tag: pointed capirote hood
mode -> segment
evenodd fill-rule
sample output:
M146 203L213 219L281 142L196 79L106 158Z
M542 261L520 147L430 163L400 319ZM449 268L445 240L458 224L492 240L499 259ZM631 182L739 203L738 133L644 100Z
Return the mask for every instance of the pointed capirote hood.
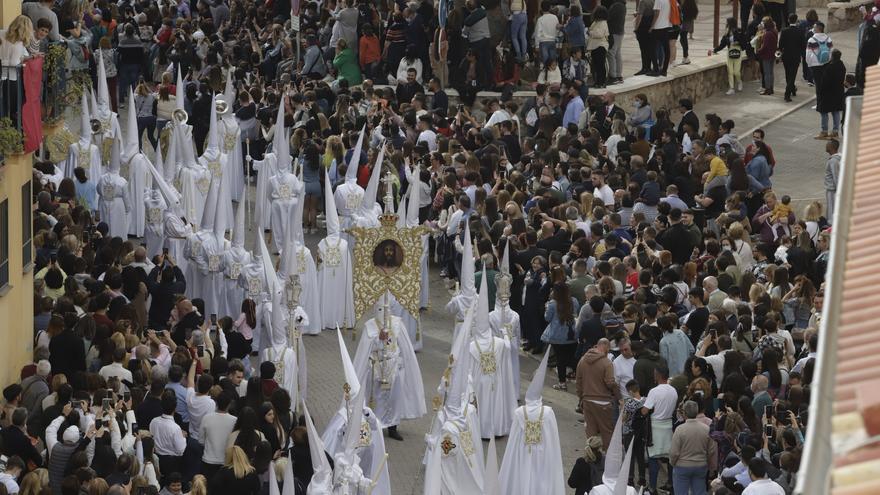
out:
M281 495L281 492L279 488L277 479L276 470L276 465L275 461L271 461L268 470L268 475L269 495Z
M343 439L344 452L349 461L353 464L356 464L356 449L358 448L361 438L364 408L364 389L361 387L350 402L350 411ZM371 473L364 473L368 477Z
M478 294L475 319L475 333L474 338L480 338L485 339L493 337L492 330L489 321L489 302L487 277L487 273L484 268L482 273L480 287Z
M216 94L212 99L209 124L209 130L207 140L204 151L203 156L206 160L211 161L219 159L221 153L220 146L219 133L216 107L217 99Z
M289 149L289 142L285 131L284 120L284 105L283 102L279 105L274 131L273 142L273 151L276 156L279 171L285 170L290 170L291 160Z
M100 119L99 114L99 110L98 103L96 97L95 91L89 90L90 106L90 112L91 118L96 119Z
M153 188L157 189L163 195L169 210L174 212L178 212L180 207L180 195L176 189L166 181L162 173L161 144L157 144L156 157L157 163L155 167L151 161L147 160L146 161L152 177L152 182Z
M325 201L325 217L327 233L327 237L340 235L340 225L331 183L329 176L329 171L325 169L325 191L324 195Z
M542 394L550 350L548 348L539 366L533 375L531 383L530 383L525 396L526 406L538 407L543 405L542 400Z
M316 487L329 488L332 484L332 469L326 456L323 442L314 425L312 418L304 401L302 403L309 443L309 447L313 471L313 475L310 483L310 487ZM312 491L309 493L324 495L325 492L319 491Z
M621 494L626 494L627 490L627 481L629 477L629 467L631 459L631 448L627 448L625 453L622 440L622 423L623 415L619 415L605 458L604 472L602 476L602 482L607 487L616 495ZM624 466L626 469L625 473L623 470Z
M235 101L236 93L233 82L233 68L229 67L227 70L227 74L225 87L223 95L225 100L228 105L227 113L231 113L233 105Z
M216 186L211 185L210 189L217 189L217 196L216 211L214 220L213 229L215 234L219 240L225 239L226 232L232 230L234 223L234 219L232 213L232 206L230 196L227 187L228 185L221 178L221 182Z
M235 214L235 219L232 237L232 243L233 247L244 247L246 231L245 224L245 207L247 199L247 188L244 188L241 199L238 204Z
M99 48L98 53L97 94L97 115L100 120L105 120L111 117L112 109L107 81L106 71L101 50Z
M291 235L289 242L297 242L305 246L303 226L304 202L301 198L294 208L293 227L287 230L291 233ZM298 177L301 184L304 184L302 174L303 174L302 167L300 167Z
M501 263L499 266L499 271L503 274L510 275L510 248L509 237L505 242L505 248L504 252L502 256Z
M298 246L297 242L301 243L305 250L302 221L304 206L304 201L300 200L294 207L293 217L290 222L290 228L285 230L283 242L283 249L280 255L280 272L285 281L289 275L299 272Z
M82 95L81 122L81 126L79 143L82 148L87 148L91 143L92 136L89 104L86 92L85 90ZM80 164L81 167L87 169L90 164Z
M438 452L441 448L442 439L438 436L432 448L436 451L428 457L428 462L425 469L423 495L442 495L442 455Z
M296 482L295 477L293 471L293 463L292 458L288 458L285 466L283 478L283 487L281 491L281 495L296 495L297 492L296 487Z
M460 285L461 295L465 297L472 297L476 296L475 278L475 271L473 251L473 246L469 224L466 220L464 233L460 279Z
M164 160L162 156L162 149L161 140L157 140L157 143L155 149L155 154L153 162L155 169L161 177L164 172ZM158 184L155 180L155 175L152 184L152 188L157 188Z
M446 398L444 405L446 412L447 418L455 418L460 416L463 411L462 407L467 398L468 382L470 374L468 373L470 357L469 346L477 306L472 305L468 310L453 345L451 356L453 360L450 383L447 389Z
M128 112L125 139L126 137L125 146L122 155L124 161L129 161L140 152L140 146L138 136L137 118L136 111L134 111L134 104ZM134 103L134 94L130 87L129 90L129 101Z
M165 158L163 162L164 166L160 169L166 182L170 184L174 183L176 179L179 167L178 162L178 147L179 133L175 130L175 126L168 126L171 130L168 147ZM161 152L161 148L157 148L157 152Z
M412 228L419 226L419 211L421 187L420 176L420 169L417 163L411 168L411 172L408 178L409 183L408 190L408 197L406 215L406 227Z
M175 88L176 92L176 102L175 100L176 109L184 110L185 108L184 101L185 103L185 94L186 94L182 71L178 63L177 70L178 75L177 79L177 83Z
M279 285L279 283L275 269L272 263L272 260L265 242L264 236L261 233L257 235L259 247L259 252L257 253L260 257L263 267L264 276L266 277L268 288L268 293L273 296Z
M345 179L346 182L354 183L357 179L357 170L359 165L366 125L365 123L361 131L356 144L354 148L346 170Z
M113 138L111 149L111 153L108 167L110 172L114 174L118 174L120 170L121 166L121 146L120 139L117 135L117 137Z
M202 217L198 224L199 229L204 230L212 230L215 225L220 203L219 187L212 185L209 189L206 197Z
M499 474L499 468L496 449L495 438L494 436L490 438L486 456L484 476L484 486L483 495L501 495L501 484Z
M380 149L375 163L362 201L360 207L360 213L364 216L371 214L375 207L381 173L382 165L384 161L385 147L385 139L380 145Z
M361 388L358 377L345 343L341 330L337 327L337 334L344 374L344 394L348 396L348 400L343 397L346 402L350 402L353 398L357 396ZM345 391L346 385L349 391Z
M397 217L397 222L396 224L398 228L406 228L407 215L406 202L406 197L404 197L399 201L396 213Z

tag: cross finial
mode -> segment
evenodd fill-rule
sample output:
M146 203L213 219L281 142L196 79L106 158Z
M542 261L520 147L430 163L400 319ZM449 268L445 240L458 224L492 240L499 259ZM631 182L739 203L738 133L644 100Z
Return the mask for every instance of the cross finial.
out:
M385 186L385 192L383 200L384 204L384 214L393 214L393 187L392 189L393 177L391 171L386 171L385 176L380 180Z

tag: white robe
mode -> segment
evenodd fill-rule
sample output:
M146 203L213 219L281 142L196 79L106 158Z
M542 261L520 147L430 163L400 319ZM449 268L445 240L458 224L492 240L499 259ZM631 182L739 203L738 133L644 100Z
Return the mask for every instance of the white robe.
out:
M495 309L489 315L489 320L493 333L496 337L507 338L511 344L510 354L511 370L513 377L513 384L515 392L518 399L520 395L520 376L519 351L521 339L521 331L519 315L508 306L502 307L501 302L496 302Z
M453 335L453 342L455 341L463 323L467 312L475 300L477 295L470 296L459 293L451 298L445 308L448 313L454 315L455 319Z
M201 220L204 211L207 194L211 185L211 173L207 168L197 163L183 166L180 170L178 176L179 185L178 189L181 194L181 205L183 209L183 214L188 222L198 224ZM214 226L203 226L199 225L200 228L211 228Z
M187 260L188 264L185 270L182 267L186 281L186 289L185 293L188 298L203 298L203 269L206 264L204 257L202 244L213 237L213 231L200 230L193 233L186 238L183 249L183 258Z
M225 253L228 249L230 243L221 237L219 238L211 231L203 231L199 233L202 239L201 252L195 253L198 270L198 275L201 291L194 297L201 297L204 301L205 317L215 313L218 317L229 316L225 313L226 303L224 291L224 269Z
M303 333L312 335L320 333L323 328L320 304L319 289L316 266L315 262L310 250L300 242L296 242L294 245L297 250L297 265L302 289L300 301L301 306L309 316L309 323L302 328Z
M152 192L145 194L143 204L145 216L144 240L146 244L147 258L151 259L157 255L161 254L164 243L165 236L164 231L164 211L167 207L167 203L161 194L154 196Z
M241 307L242 303L245 298L245 289L239 284L239 280L244 267L251 263L251 254L241 246L233 245L224 252L224 279L223 284L224 290L225 308L222 314L224 314L236 319L241 312Z
M186 256L186 246L189 238L193 233L191 225L184 223L181 217L166 209L164 226L165 246L169 249L169 254L177 265L186 276L190 264ZM187 278L187 287L191 282Z
M255 205L255 221L262 231L270 228L270 179L276 175L278 171L277 166L277 159L274 153L266 153L263 160L254 160L251 165L253 169L258 172L257 177Z
M369 441L357 449L361 460L359 464L365 476L369 478L373 477L386 452L381 426L372 410L365 406L363 410L363 419L369 427ZM326 452L334 457L344 449L343 439L347 425L347 412L343 406L331 419L322 437ZM372 493L374 495L391 495L390 480L388 472L388 463L386 462L376 480L377 484Z
M241 131L235 116L231 112L222 116L218 123L218 130L221 143L221 148L223 152L227 157L224 168L224 174L229 177L230 192L232 201L239 202L243 192L245 184L244 177L243 156L241 144Z
M349 179L335 188L334 197L343 237L348 243L348 249L353 251L354 247L353 237L343 231L357 225L355 214L359 209L364 198L364 189L358 185L355 179Z
M426 465L432 466L432 456L441 456L440 467L441 495L476 494L483 493L484 474L485 470L482 442L480 438L478 422L473 406L468 405L464 415L449 419L442 418L444 411L439 412L440 425L436 427L436 431L426 436L427 445L426 456ZM453 448L444 454L442 444L447 437Z
M151 173L149 167L148 160L145 155L139 152L132 157L128 163L128 175L129 195L132 205L129 215L129 225L128 234L137 237L144 237L144 233L146 220L145 199L145 195L152 180Z
M508 435L513 418L513 412L517 405L517 394L513 388L513 380L510 363L510 342L506 339L491 337L491 339L485 339L475 338L470 344L469 351L472 357L469 361L476 395L480 422L480 430L484 438ZM484 372L481 366L480 351L487 353L494 352L494 372Z
M261 352L272 344L269 326L270 319L264 325L263 320L263 306L271 303L267 302L268 296L268 283L265 276L264 268L262 262L258 262L256 258L252 258L250 263L243 267L239 279L239 285L244 291L245 297L254 301L255 305L256 328L253 329L252 350Z
M128 213L131 208L128 195L128 182L116 172L108 172L103 175L97 185L97 194L99 198L99 209L101 221L109 224L109 237L119 237L125 240L128 234Z
M390 306L391 311L394 316L400 317L406 329L412 343L414 351L420 351L423 347L423 336L420 330L420 314L415 317L407 310L392 296Z
M355 322L351 255L349 249L348 242L339 235L333 235L321 240L318 245L318 255L321 261L318 270L318 282L320 294L321 318L322 323L332 327L337 325L341 328L349 328L354 326Z
M64 176L73 178L75 168L80 167L85 170L88 180L96 185L104 172L101 160L101 150L95 145L90 143L85 143L81 140L70 145L68 156L63 169ZM79 156L82 150L83 155ZM80 158L84 159L81 162Z
M287 171L277 173L269 181L270 211L270 225L275 251L279 253L283 250L287 232L294 227L293 222L297 221L295 213L299 202L303 200L304 184L292 173Z
M307 378L305 366L305 350L300 338L299 345L299 356L304 357L300 361L296 351L285 343L275 345L267 348L261 352L262 361L271 361L276 367L275 381L289 393L292 399L291 404L292 413L301 399L305 400L306 389L303 385L307 382Z
M500 468L501 493L509 495L528 495L536 493L551 495L562 495L566 493L559 436L556 418L552 408L537 403L519 407L515 410L513 424ZM525 430L525 413L527 409L529 422L542 421L540 443L526 445Z
M392 316L388 345L379 340L381 322L377 322L375 318L368 320L364 326L354 360L354 366L361 384L366 387L365 398L373 403L369 404L374 411L382 427L396 426L402 420L419 418L426 413L425 398L421 373L408 335L399 317ZM387 383L384 387L383 380Z

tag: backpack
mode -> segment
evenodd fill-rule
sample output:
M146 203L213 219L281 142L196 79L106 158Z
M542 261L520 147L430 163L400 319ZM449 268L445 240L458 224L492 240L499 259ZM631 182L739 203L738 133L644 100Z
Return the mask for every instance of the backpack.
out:
M824 41L819 41L818 44L817 59L820 64L825 64L829 62L831 57L831 50L829 40L827 37Z

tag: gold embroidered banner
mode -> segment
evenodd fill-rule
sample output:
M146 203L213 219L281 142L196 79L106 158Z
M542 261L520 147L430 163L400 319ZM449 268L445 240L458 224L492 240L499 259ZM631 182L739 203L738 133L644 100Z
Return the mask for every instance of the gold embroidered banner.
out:
M419 313L422 242L421 236L427 232L426 227L401 228L397 227L397 216L392 214L380 215L380 227L376 228L355 227L347 230L356 240L353 255L353 287L355 307L355 318L360 319L388 289L399 303L412 315L417 317Z

